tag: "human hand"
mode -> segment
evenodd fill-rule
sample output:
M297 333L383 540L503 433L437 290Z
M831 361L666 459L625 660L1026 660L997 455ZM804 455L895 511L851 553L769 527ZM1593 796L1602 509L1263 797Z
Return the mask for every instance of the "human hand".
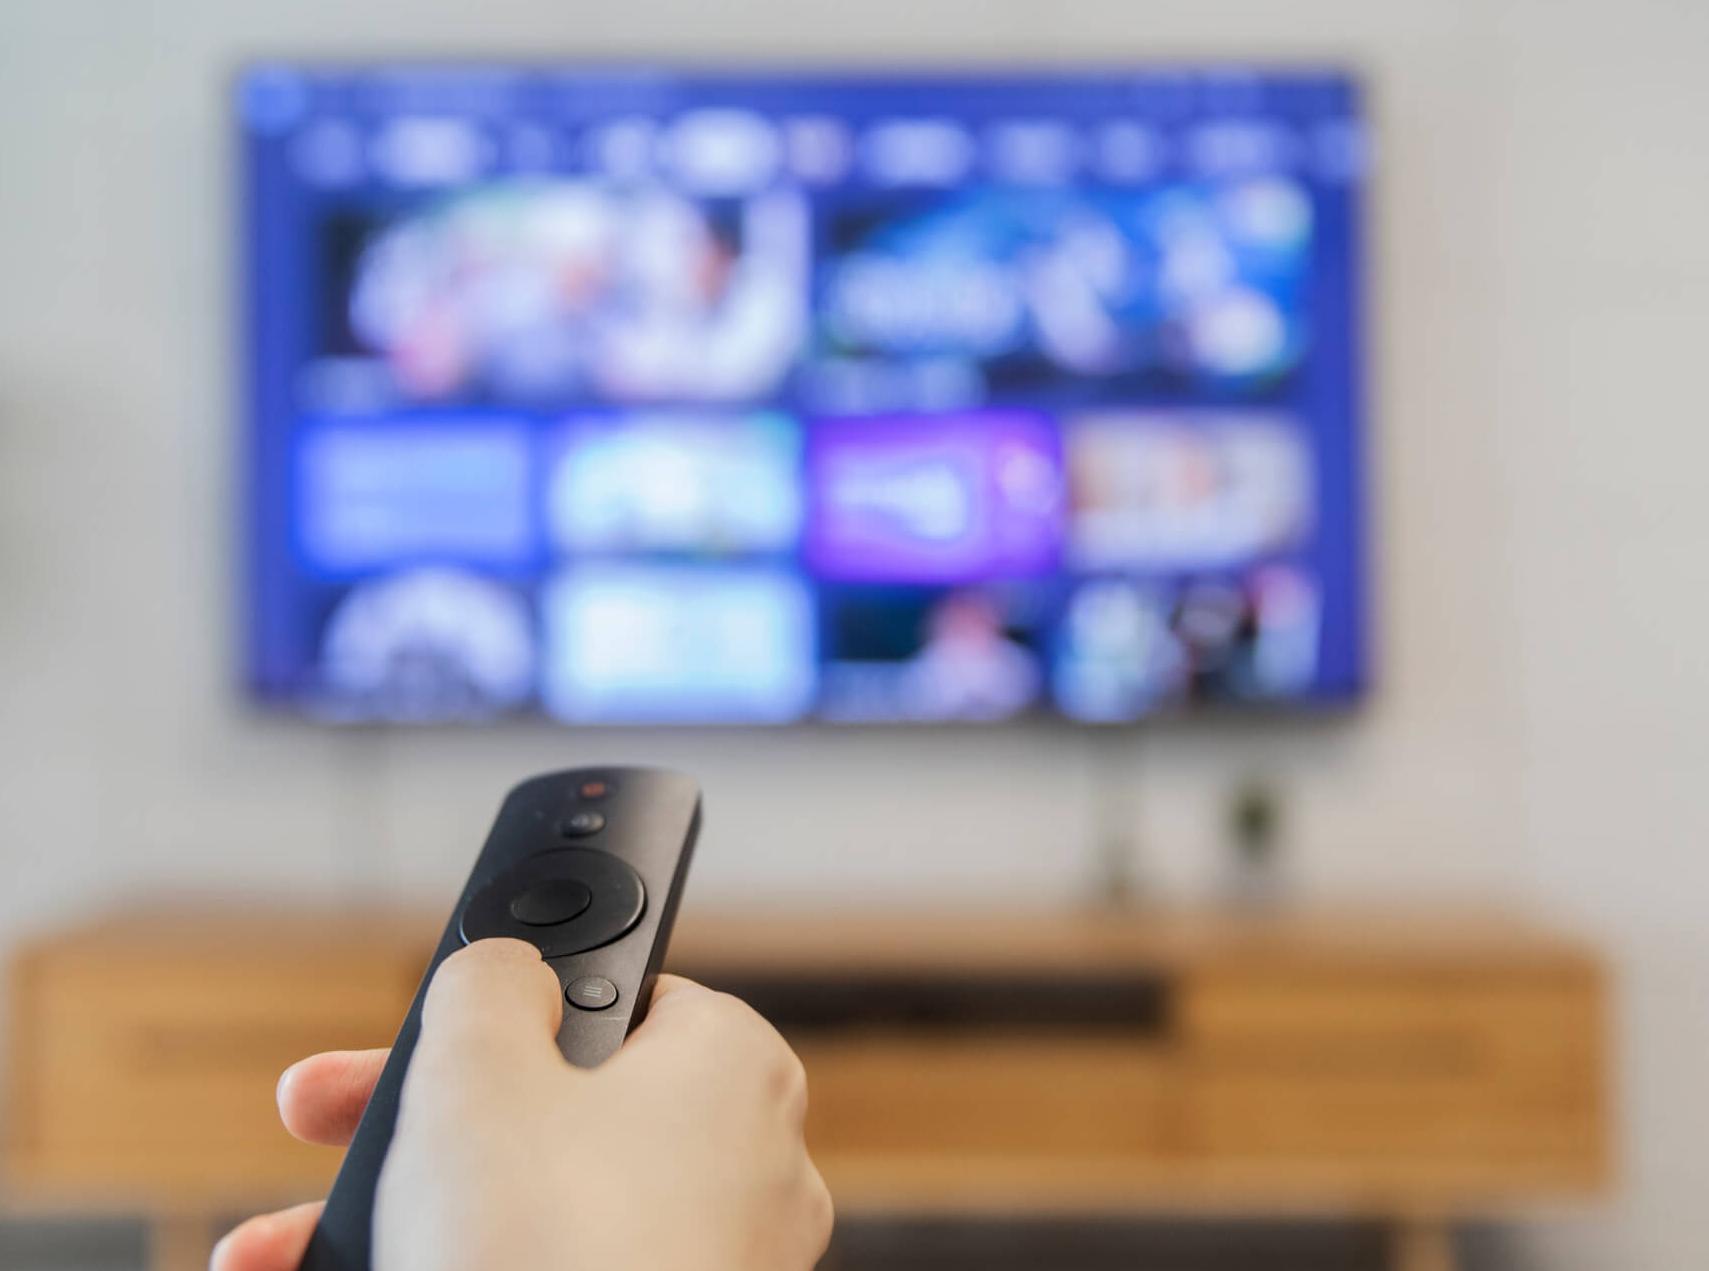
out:
M563 1007L556 979L529 944L494 939L480 942L446 960L431 986L375 1208L376 1271L472 1271L519 1266L688 1271L806 1271L826 1248L832 1204L801 1140L806 1085L798 1062L769 1024L733 998L672 977L660 978L651 1013L614 1058L592 1072L565 1064L553 1043ZM347 1142L384 1060L384 1051L317 1056L291 1069L280 1083L281 1115L292 1132L313 1142ZM294 1271L320 1211L315 1204L252 1220L233 1232L216 1251L213 1271Z
M384 1049L319 1053L295 1064L282 1075L275 1092L281 1118L288 1132L302 1141L323 1146L348 1147L390 1052ZM321 1200L249 1219L224 1237L212 1252L211 1271L296 1271L325 1204Z

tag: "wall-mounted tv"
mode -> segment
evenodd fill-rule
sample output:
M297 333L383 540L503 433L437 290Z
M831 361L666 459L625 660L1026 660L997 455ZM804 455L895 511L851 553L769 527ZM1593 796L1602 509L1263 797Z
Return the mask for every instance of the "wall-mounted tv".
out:
M1368 147L1357 84L1339 71L1229 67L1030 72L885 72L403 64L253 66L238 79L247 425L245 682L260 701L325 720L422 721L541 715L574 724L1009 720L1033 715L1116 723L1205 706L1328 706L1356 700L1367 678L1361 481L1361 205Z

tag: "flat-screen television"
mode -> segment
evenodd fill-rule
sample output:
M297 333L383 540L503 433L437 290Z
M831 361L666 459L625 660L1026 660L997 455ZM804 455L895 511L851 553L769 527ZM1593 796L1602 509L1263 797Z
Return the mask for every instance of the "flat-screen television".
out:
M247 428L245 681L259 700L324 720L420 721L540 715L571 723L1009 720L1044 715L1102 724L1209 706L1322 706L1353 702L1368 678L1361 494L1361 198L1369 152L1357 83L1336 70L1231 67L961 72L605 67L254 65L238 77Z

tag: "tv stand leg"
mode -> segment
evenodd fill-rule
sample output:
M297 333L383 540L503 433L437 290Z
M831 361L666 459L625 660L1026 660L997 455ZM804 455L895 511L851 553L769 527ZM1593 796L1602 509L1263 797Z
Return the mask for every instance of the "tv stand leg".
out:
M1396 1221L1390 1229L1388 1271L1456 1271L1457 1265L1451 1222L1443 1218L1420 1219L1410 1218Z

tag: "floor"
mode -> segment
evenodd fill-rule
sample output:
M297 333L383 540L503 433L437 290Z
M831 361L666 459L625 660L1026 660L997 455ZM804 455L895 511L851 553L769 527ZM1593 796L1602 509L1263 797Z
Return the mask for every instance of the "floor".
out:
M143 1265L145 1249L144 1233L139 1224L116 1221L11 1221L0 1223L0 1271L138 1271Z
M1341 1224L1061 1222L1006 1223L931 1221L846 1221L840 1225L836 1245L821 1271L1380 1271L1383 1253L1382 1232L1370 1227ZM143 1271L145 1244L140 1226L124 1222L0 1222L0 1271ZM1494 1234L1473 1232L1462 1241L1466 1271L1493 1271L1508 1264Z
M1375 1271L1383 1265L1385 1243L1380 1229L1339 1224L1063 1222L985 1223L924 1222L847 1224L839 1232L838 1246L825 1271L1101 1271Z

